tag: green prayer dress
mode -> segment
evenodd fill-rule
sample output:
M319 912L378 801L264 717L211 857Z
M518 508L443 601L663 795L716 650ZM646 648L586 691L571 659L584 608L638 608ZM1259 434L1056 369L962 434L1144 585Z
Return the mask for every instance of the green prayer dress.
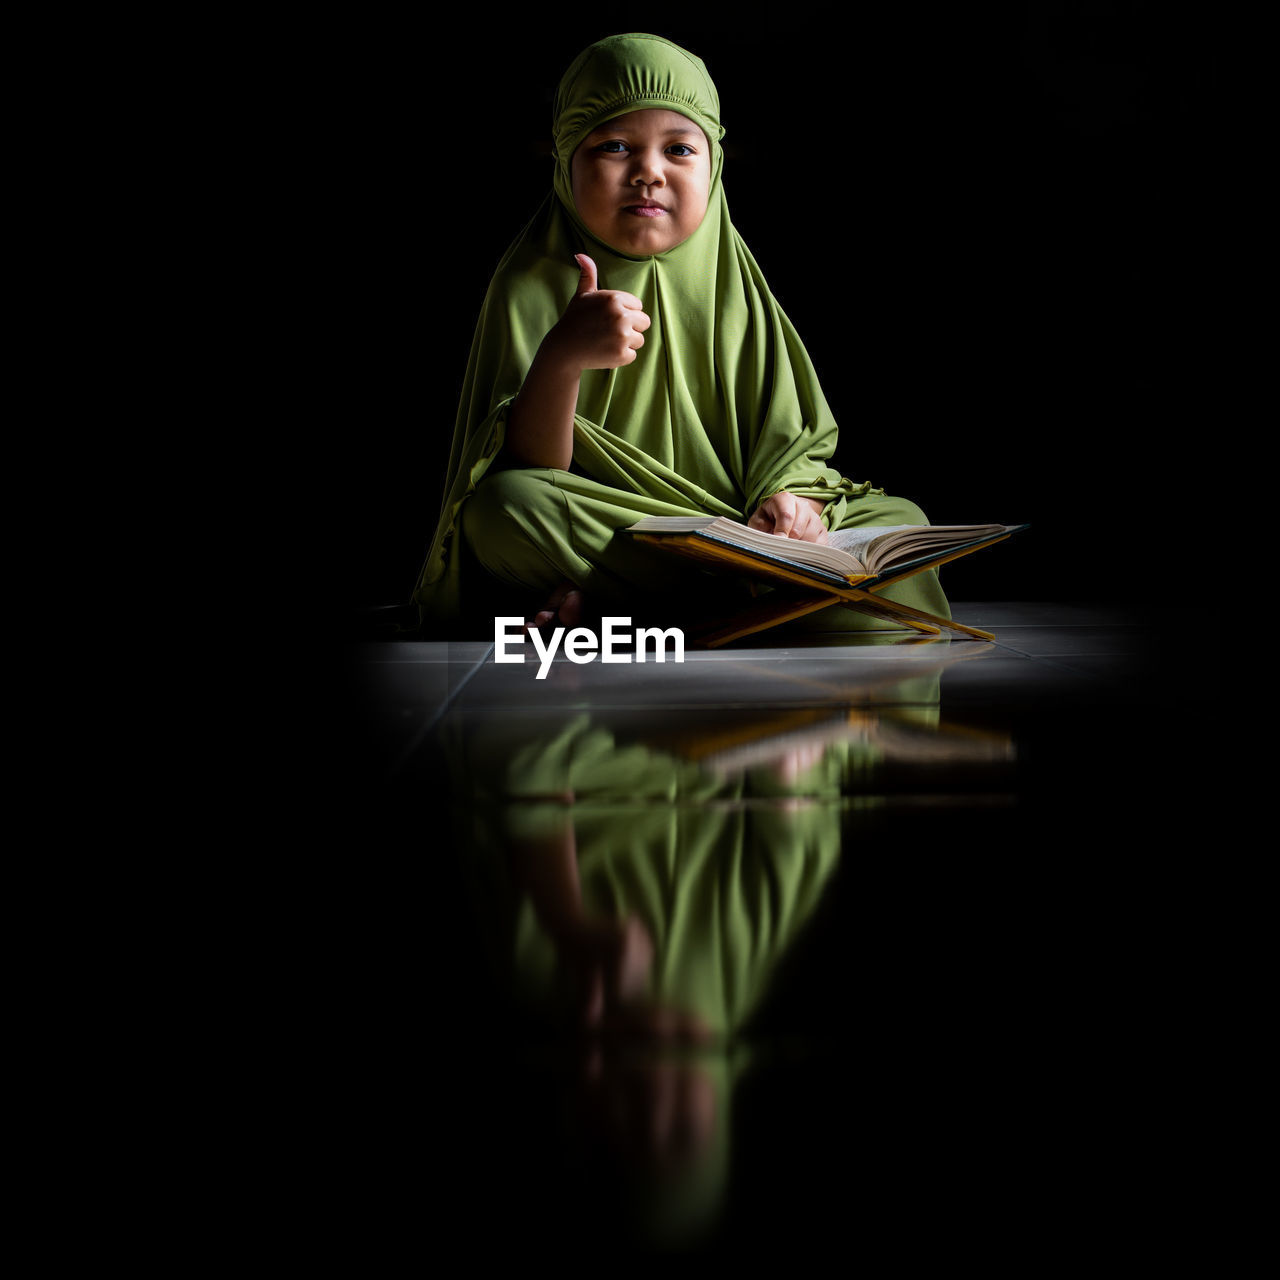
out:
M618 531L647 515L712 514L746 522L763 500L782 491L826 502L822 520L829 531L861 524L928 523L916 505L845 477L831 464L838 430L805 348L731 220L721 180L722 158L719 96L701 60L659 36L632 34L610 37L583 51L563 76L554 107L555 171L552 191L499 264L486 295L475 333L455 426L442 513L413 597L436 634L491 627L493 617L534 609L561 580L570 580L602 611L644 618L644 602L681 611L695 599L704 611L731 608L744 587L690 567ZM698 124L710 144L711 180L707 212L693 236L666 252L639 257L618 252L589 233L575 209L570 176L572 156L584 137L606 120L651 107L676 111ZM573 460L569 470L512 467L502 449L507 416L541 343L574 296L581 275L573 254L586 253L597 263L599 288L628 291L641 300L652 324L632 365L583 372L574 421ZM950 613L935 573L929 571L886 591L884 595L943 617ZM810 617L821 625L860 628L885 625L851 610L832 608Z

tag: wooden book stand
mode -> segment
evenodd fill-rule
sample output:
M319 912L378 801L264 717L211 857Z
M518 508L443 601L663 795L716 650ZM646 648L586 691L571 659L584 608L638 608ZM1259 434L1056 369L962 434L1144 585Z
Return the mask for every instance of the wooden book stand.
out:
M993 640L995 635L879 597L876 593L893 584L1010 537L1012 530L946 553L903 572L877 578L867 574L868 586L819 583L803 572L694 533L634 534L637 539L668 551L744 573L754 579L805 591L779 590L735 616L694 630L686 638L693 647L715 648L745 636L771 628L831 605L841 604L886 621L935 637L944 629L977 639Z

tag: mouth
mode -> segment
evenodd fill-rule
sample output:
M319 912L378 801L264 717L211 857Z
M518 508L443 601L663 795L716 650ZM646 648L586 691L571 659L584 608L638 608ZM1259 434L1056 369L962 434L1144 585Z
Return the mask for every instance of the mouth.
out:
M624 206L623 212L634 216L652 218L666 216L669 210L653 201L642 201L635 204Z

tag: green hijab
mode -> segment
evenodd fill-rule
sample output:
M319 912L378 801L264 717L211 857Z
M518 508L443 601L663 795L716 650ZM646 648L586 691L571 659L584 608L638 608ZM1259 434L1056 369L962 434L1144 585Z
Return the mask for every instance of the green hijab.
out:
M702 60L657 35L627 34L605 38L576 57L561 81L554 107L555 172L552 192L501 261L488 289L474 337L456 422L441 518L413 598L429 613L447 619L458 614L462 559L456 533L459 510L502 448L507 413L545 335L556 324L578 286L580 271L572 255L583 251L597 262L599 288L628 291L640 298L652 323L637 359L629 366L583 373L575 418L573 470L596 482L671 504L677 510L747 519L763 500L782 490L825 501L824 524L838 527L848 499L872 491L828 466L838 432L807 352L730 219L721 179L723 164L719 96ZM578 144L600 123L648 107L674 110L701 127L711 146L712 178L706 215L694 235L667 252L639 257L619 253L590 234L578 216L572 196L571 161Z

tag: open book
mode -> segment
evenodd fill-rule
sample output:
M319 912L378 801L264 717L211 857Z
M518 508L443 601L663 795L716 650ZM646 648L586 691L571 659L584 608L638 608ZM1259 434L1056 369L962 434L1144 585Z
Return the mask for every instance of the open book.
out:
M865 526L831 533L825 545L756 530L724 517L646 517L625 531L650 536L689 535L738 549L750 555L799 569L817 578L861 585L902 574L975 549L1027 527L1023 525L915 525Z

